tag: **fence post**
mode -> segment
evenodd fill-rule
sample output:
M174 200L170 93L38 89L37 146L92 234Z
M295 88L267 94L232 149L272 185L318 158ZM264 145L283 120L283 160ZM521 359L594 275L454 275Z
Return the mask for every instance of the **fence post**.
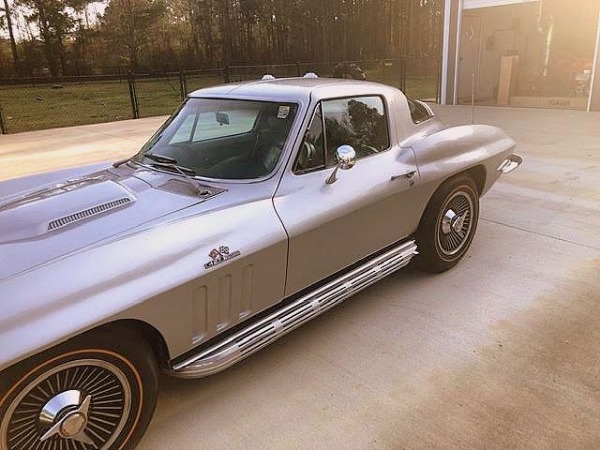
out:
M130 98L132 110L132 119L139 119L139 107L136 88L134 76L132 72L129 72L128 77L128 82Z
M401 56L399 62L399 79L400 77L399 84L400 84L399 88L402 92L406 94L406 62L406 58L405 56Z
M179 75L180 89L180 96L182 101L186 99L187 93L187 81L185 77L185 73L184 70L181 70Z
M224 82L225 84L229 84L230 82L230 66L227 64L226 63L224 70Z
M302 76L301 69L301 63L299 61L296 63L296 67L297 77L301 77Z
M6 124L3 110L1 104L0 107L0 134L8 134L7 128Z

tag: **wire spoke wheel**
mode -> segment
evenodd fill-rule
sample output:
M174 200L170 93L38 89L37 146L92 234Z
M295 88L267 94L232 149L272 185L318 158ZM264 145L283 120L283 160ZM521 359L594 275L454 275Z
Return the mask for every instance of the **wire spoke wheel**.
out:
M432 273L441 273L455 266L464 256L472 243L477 227L479 216L479 192L477 186L471 177L464 175L459 175L443 183L434 194L430 200L424 212L416 234L419 250L419 254L415 261L415 266L424 271Z
M132 407L131 403L132 389L127 377L120 368L108 361L96 359L81 359L60 364L43 372L25 386L9 405L3 421L0 435L9 450L80 450L95 449L108 450L124 429Z
M473 207L473 202L471 196L467 192L459 190L452 195L446 202L443 207L437 233L437 239L440 252L444 255L450 257L460 252L465 245L470 235L472 229Z
M0 450L133 450L143 435L150 422L156 403L159 384L159 367L151 346L141 333L136 330L116 324L102 329L94 330L20 362L0 373Z

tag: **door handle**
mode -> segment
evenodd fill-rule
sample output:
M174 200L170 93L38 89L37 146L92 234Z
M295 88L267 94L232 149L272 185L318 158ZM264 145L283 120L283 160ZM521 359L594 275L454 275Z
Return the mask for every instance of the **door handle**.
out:
M391 181L394 181L401 178L412 179L416 173L416 170L410 170L400 175L396 175L391 177Z

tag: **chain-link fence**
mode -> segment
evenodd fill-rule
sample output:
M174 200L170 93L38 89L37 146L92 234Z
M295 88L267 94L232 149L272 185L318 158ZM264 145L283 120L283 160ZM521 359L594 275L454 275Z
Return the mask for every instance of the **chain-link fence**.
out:
M439 100L439 58L403 58L397 59L318 63L303 63L272 65L227 66L220 69L186 71L153 75L122 75L87 77L69 77L53 79L33 78L22 80L0 80L0 132L4 134L52 128L98 123L169 114L180 104L187 94L201 88L227 83L259 79L267 73L279 78L301 76L311 71L322 77L347 77L362 78L398 87L411 97L435 101Z
M231 66L224 69L226 73L226 82L234 82L251 80L261 78L264 74L269 74L279 78L301 76L309 72L315 73L321 77L352 77L352 73L345 73L343 69L356 69L363 74L367 80L390 85L403 90L407 95L415 98L438 102L440 94L440 58L416 58L407 57L398 59L349 61L341 62L303 63L276 65Z
M2 110L0 121L3 133L8 133L112 121L131 118L131 108L129 99L128 82L126 78L109 77L96 79L78 78L63 80L30 79L26 84L10 84L0 85L0 103Z

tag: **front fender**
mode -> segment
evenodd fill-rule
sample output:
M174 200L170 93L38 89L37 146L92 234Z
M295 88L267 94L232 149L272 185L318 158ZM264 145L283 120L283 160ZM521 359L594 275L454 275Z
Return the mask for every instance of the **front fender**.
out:
M170 355L176 356L190 349L200 340L207 339L244 318L243 313L254 313L283 298L287 252L287 237L274 211L271 199L265 199L199 215L191 216L168 223L160 223L132 234L104 242L5 280L0 285L0 370L43 350L100 325L122 319L135 319L152 325L164 336ZM242 290L236 277L248 267L253 267L251 311L239 311L233 302L241 296ZM208 269L204 265L211 260L209 253L221 244L242 252L240 257ZM229 290L231 294L228 311L220 308L223 292ZM200 293L204 286L213 287L204 304Z

